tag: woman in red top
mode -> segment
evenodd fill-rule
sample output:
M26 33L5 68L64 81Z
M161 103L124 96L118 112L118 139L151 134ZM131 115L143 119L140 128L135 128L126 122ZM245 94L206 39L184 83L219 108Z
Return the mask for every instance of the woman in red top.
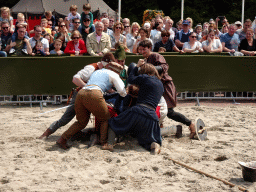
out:
M82 37L79 31L75 30L74 32L73 30L71 37L72 41L70 41L68 42L66 47L64 51L65 54L73 54L77 56L79 55L83 55L83 54L87 53L87 51L84 41L83 42Z

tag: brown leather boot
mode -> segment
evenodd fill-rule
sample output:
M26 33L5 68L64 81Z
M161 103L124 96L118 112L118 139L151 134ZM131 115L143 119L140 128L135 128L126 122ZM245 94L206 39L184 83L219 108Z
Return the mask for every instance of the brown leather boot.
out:
M196 134L196 129L194 124L192 122L190 126L189 125L190 133L189 138L192 139L193 139Z
M181 125L178 125L176 126L177 130L175 135L177 138L181 138L182 136L182 126Z
M62 137L61 137L57 140L56 144L61 148L65 150L68 150L66 149L71 148L66 144L67 142L67 140Z
M48 138L53 132L48 128L39 138L39 139Z

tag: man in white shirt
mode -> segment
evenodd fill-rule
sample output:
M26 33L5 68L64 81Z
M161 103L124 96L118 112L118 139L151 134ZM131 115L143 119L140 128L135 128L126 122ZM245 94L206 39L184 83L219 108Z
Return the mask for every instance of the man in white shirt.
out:
M108 18L104 18L100 21L103 23L104 27L103 32L107 33L109 36L113 34L113 30L109 29L109 19Z
M42 42L44 51L46 54L47 55L51 54L49 52L49 41L46 39L42 37L41 38L42 31L42 27L38 25L37 24L34 28L35 36L29 39L29 43L30 43L32 50L35 47L36 43L38 40Z

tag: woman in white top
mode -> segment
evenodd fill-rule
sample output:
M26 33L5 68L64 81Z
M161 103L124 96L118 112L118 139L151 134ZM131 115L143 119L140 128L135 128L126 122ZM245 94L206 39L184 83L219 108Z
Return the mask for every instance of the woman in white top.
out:
M218 52L222 52L222 46L220 40L215 38L216 32L216 30L211 30L213 29L209 30L207 37L207 40L202 42L202 46L205 52L214 53Z
M141 27L139 30L139 35L135 43L134 42L133 50L132 52L136 54L138 53L138 50L137 50L139 43L143 40L150 40L153 48L153 41L150 39L149 38L150 33L149 30L148 31L145 27Z
M116 51L115 46L115 44L119 42L126 46L126 38L123 34L122 36L124 29L124 27L122 23L120 22L116 22L114 25L113 29L113 33L114 34L110 35L111 45L111 51Z
M131 53L133 51L133 47L136 41L137 35L138 37L138 32L140 28L140 26L137 22L133 22L131 26L131 31L130 33L126 35L127 42L127 46L129 49Z
M181 49L185 52L190 53L194 53L203 52L202 45L198 40L197 42L197 34L194 32L192 32L189 37L189 42L185 42L183 46L183 49Z

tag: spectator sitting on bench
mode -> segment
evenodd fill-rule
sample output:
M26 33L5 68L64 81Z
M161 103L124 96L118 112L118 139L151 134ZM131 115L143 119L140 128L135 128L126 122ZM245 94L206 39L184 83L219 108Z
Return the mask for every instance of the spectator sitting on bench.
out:
M42 27L38 25L37 24L34 28L35 36L29 39L29 40L32 50L35 46L37 41L41 41L43 46L43 50L46 55L47 55L51 54L49 52L49 41L41 36L42 34Z
M15 39L16 41L18 35L17 33L17 29L21 27L27 28L25 27L27 27L27 23L21 22L22 20L23 19L19 20L18 19L19 23L16 25L15 34L14 32L11 38L11 42L15 42ZM25 44L24 43L22 51L26 54L28 54L27 51L27 45ZM13 49L12 47L9 52L9 54L13 54L15 51L14 47ZM30 38L26 35L25 34L24 38L28 39ZM24 17L23 20L24 22Z
M3 21L1 24L2 33L1 36L2 46L2 50L6 50L5 49L7 45L8 40L12 37L12 34L10 32L10 25L7 21Z
M246 19L244 23L244 25L242 29L238 29L236 32L239 36L240 41L243 41L241 40L246 39L247 30L251 28L252 26L252 21L250 19Z
M42 17L41 16L42 19L45 18L49 21L52 21L52 26L51 27L53 31L55 28L56 22L56 18L53 16L51 11L46 11Z
M202 45L198 40L197 42L197 36L195 32L192 32L189 37L189 42L185 42L183 46L183 51L187 53L194 53L203 52Z
M4 51L2 51L2 41L0 37L0 57L7 57L7 53Z
M104 26L102 22L97 22L96 21L95 26L96 31L92 33L87 36L86 45L87 50L90 55L93 56L102 56L106 53L110 51L111 46L110 37L105 33L103 33Z
M73 30L71 37L71 38L73 40L68 42L66 47L64 51L65 54L69 54L77 56L82 55L86 53L87 53L87 51L84 41L83 42L82 37L78 30L74 31Z
M202 46L204 50L205 51L211 53L223 52L222 51L222 46L220 40L215 38L216 32L216 30L210 29L208 34L207 36L207 40L202 42Z
M189 40L190 33L191 33L189 29L189 23L190 25L189 21L185 20L182 23L182 30L181 30L177 33L176 34L175 39L174 37L175 45L181 50L185 42L188 42Z
M51 56L53 54L54 54L59 56L65 53L61 50L62 45L62 41L60 39L56 39L54 43L54 47L55 49L50 51Z
M221 36L220 40L222 44L223 50L225 52L236 53L234 52L238 51L238 47L240 43L239 35L235 33L237 28L235 24L231 24L228 29L228 33L226 33Z
M246 36L246 38L242 40L239 47L239 51L248 56L254 56L256 53L256 41L253 37L254 33L253 34L253 29L247 29Z
M45 18L41 19L40 27L41 25L42 28L42 35L46 34L47 33L52 34L52 32L51 28L48 27L48 20ZM35 33L35 30L34 29L30 31L29 34L34 33Z
M65 35L61 33L60 33L56 36L55 41L58 39L60 39L62 43L61 49L64 53L65 47L66 49L67 43L65 41ZM54 47L54 43L53 43L49 45L49 49L50 51L56 49Z
M76 19L73 19L72 23L73 21L73 31L77 30L81 33L82 32L82 28L80 23L80 19L78 18L74 18Z
M11 39L8 40L8 43L6 48L6 52L9 52L12 46L15 50L16 55L21 56L25 54L22 50L24 46L25 43L27 46L26 52L29 54L33 53L32 52L32 50L28 39L25 38L26 28L24 27L19 27L18 32L17 30L18 34L17 37L15 41L16 42L11 42ZM21 23L20 25L22 25Z
M166 30L163 30L161 33L162 40L157 42L154 47L154 52L160 52L160 47L165 48L165 51L168 52L174 52L172 51L178 52L182 52L182 50L179 50L174 43L172 39L170 39L170 32Z
M34 47L31 55L34 56L46 56L45 52L43 50L43 45L41 41L39 40L37 41L36 42L35 47Z

